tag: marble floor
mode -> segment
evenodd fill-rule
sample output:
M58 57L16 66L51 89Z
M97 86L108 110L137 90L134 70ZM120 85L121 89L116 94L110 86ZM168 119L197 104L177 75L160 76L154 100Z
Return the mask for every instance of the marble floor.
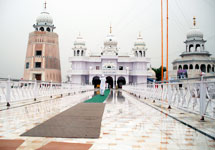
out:
M78 95L67 96L62 98L51 99L43 102L26 105L22 107L14 108L0 111L0 139L4 139L25 140L18 148L18 150L31 150L38 149L51 142L61 142L76 143L93 144L89 149L96 150L144 150L142 149L157 150L177 149L188 150L198 149L201 150L215 150L215 141L214 141L177 121L154 109L137 100L132 96L120 90L118 91L111 91L111 94L105 102L106 102L105 110L103 116L101 131L99 139L60 138L38 137L22 137L21 134L39 124L61 112L87 99L94 94L92 92L82 93Z

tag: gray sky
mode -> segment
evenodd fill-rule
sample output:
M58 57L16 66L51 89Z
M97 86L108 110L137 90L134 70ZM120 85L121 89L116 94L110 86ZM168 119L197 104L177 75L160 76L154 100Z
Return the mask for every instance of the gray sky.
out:
M79 32L85 38L88 51L99 52L103 44L104 39L109 31L109 24L112 23L113 29L113 33L117 38L120 51L125 52L130 52L140 30L148 50L146 54L151 60L152 67L159 67L161 61L160 54L161 56L160 14L160 0L47 0L47 9L53 18L56 27L55 31L59 36L59 43L61 62L62 76L65 81L66 72L70 65L67 58L73 54L71 50L74 41ZM39 15L43 8L44 0L0 0L0 34L0 77L6 77L9 75L13 78L20 78L23 76L24 68L24 62L25 58L29 32L35 31L32 26L36 21L36 17ZM185 46L184 42L186 38L186 34L192 26L193 16L196 16L197 20L197 25L203 33L206 40L207 40L206 49L215 56L215 0L169 0L169 66L172 68L171 62L175 59L185 50ZM166 34L164 32L164 39L166 38ZM164 50L166 50L166 43L164 46ZM164 31L166 27L164 23Z

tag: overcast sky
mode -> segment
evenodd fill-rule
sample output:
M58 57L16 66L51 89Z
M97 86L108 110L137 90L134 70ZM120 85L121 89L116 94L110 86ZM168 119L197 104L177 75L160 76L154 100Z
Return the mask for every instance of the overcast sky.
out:
M73 54L71 50L74 41L79 32L84 37L88 51L95 52L100 52L104 40L109 31L109 24L112 23L113 33L118 41L118 46L121 52L130 52L140 30L144 40L148 49L146 54L151 60L151 67L159 67L161 61L160 54L161 56L160 13L160 0L47 0L47 9L53 18L54 24L56 28L54 32L58 33L59 37L59 42L62 76L65 81L66 73L70 65L67 58ZM20 78L23 76L26 51L28 39L28 34L35 29L31 26L36 23L36 18L43 9L44 0L0 0L0 66L0 77L7 77L8 75L14 78ZM171 62L178 57L185 49L185 44L183 43L186 39L186 34L192 26L193 21L192 19L194 15L196 17L197 25L203 33L206 40L207 40L206 49L215 56L215 0L169 0L169 64L172 70ZM165 10L166 0L164 0L164 12ZM164 50L166 50L166 43L164 46ZM166 30L166 27L164 23L164 30ZM164 32L164 38L166 38L166 34ZM164 22L167 20L164 17Z

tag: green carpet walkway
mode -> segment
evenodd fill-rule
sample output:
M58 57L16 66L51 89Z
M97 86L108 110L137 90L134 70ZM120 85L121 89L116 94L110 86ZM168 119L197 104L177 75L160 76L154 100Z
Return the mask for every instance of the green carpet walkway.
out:
M86 103L103 103L106 99L108 96L110 92L110 89L106 89L104 93L104 96L103 96L99 94L93 97L92 98L85 101L83 102Z

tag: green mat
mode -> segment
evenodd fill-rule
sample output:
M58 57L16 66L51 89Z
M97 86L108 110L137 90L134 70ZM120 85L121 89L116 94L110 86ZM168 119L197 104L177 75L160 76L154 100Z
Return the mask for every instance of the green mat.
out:
M106 99L108 96L110 92L110 89L106 89L104 93L104 96L102 96L99 94L93 97L92 98L85 101L83 102L86 103L103 103Z

